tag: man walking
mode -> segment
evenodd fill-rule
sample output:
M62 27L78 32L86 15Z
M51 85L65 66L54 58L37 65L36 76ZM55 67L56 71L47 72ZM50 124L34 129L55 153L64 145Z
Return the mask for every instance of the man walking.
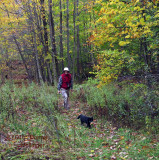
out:
M69 109L68 100L69 94L69 90L72 89L73 89L73 83L71 74L69 72L69 68L67 67L65 67L63 71L63 75L62 73L59 79L58 88L58 93L61 93L64 100L64 107L65 109Z

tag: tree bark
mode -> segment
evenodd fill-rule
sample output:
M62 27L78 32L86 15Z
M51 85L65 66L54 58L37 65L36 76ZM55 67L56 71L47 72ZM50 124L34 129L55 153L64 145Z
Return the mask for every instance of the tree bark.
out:
M21 50L21 47L16 38L14 34L13 37L13 38L17 47L17 48L22 60L25 67L26 73L27 71L29 82L31 80L31 76L28 68L26 64L26 62Z
M43 81L41 69L39 61L38 53L37 46L37 41L35 29L35 21L34 23L35 17L34 17L33 16L30 4L27 6L29 7L29 11L30 15L28 13L29 21L30 19L29 24L31 27L32 25L33 40L33 49L35 57L35 62L37 69L37 76L40 84L42 84ZM35 16L35 12L34 12L34 16ZM35 11L35 9L33 10ZM35 8L35 5L34 6Z
M60 37L59 35L60 39L60 56L62 59L61 66L63 71L64 66L63 55L63 41L62 32L63 34L62 26L63 28L62 19L62 0L59 1L60 9Z
M54 27L54 23L52 13L52 0L49 0L49 22L50 32L51 46L52 59L53 63L54 80L54 84L56 87L57 83L58 68L58 63L57 59L56 55L57 57L56 52L55 37Z
M159 51L158 49L157 60L157 74L159 74Z
M80 45L79 32L79 24L77 24L76 28L77 26L77 73L80 74L80 65L79 61L80 53ZM78 8L79 4L79 0L77 0L77 23L79 23L79 13ZM79 75L78 74L78 76L79 76Z
M75 24L76 20L76 0L74 0L74 6L73 17L74 31L74 43L73 56L73 70L72 68L73 72L72 76L73 74L72 78L73 76L73 80L74 82L75 74L75 66L76 52L76 22Z
M66 24L67 30L67 64L70 69L71 69L71 59L70 52L69 39L70 34L69 29L69 0L67 0L67 20Z
M47 24L45 13L44 0L40 0L41 6L42 20L44 28L44 41L43 46L44 44L45 55L46 57L49 53L48 40ZM48 73L49 81L52 85L52 81L53 82L51 73L50 69L49 62L50 61L46 60L45 64L47 67Z
M41 72L41 70L38 57L38 52L37 47L36 36L34 28L33 30L33 34L34 48L35 57L37 68L38 76L40 84L42 84L43 80Z
M44 28L44 37L45 47L46 55L48 52L48 38L47 27L47 23L45 14L44 1L45 0L40 0L41 6L42 20Z

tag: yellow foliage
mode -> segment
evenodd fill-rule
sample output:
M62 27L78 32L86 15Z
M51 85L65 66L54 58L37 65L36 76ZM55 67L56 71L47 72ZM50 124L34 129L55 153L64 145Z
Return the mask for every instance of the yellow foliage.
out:
M157 12L157 15L156 13L155 18L158 18L159 16L159 12Z
M110 47L114 47L114 46L111 42Z
M141 8L138 6L133 9L136 10L140 11Z
M96 0L95 3L98 4L98 3L101 4L102 0Z
M110 46L111 47L115 46L113 44L117 42L121 46L125 46L130 43L131 43L131 39L139 38L143 36L151 36L152 34L151 28L158 25L159 21L157 20L153 22L149 22L150 19L151 21L151 17L147 12L143 13L141 11L148 7L149 7L149 3L143 3L148 6L143 6L139 3L138 5L139 0L135 0L127 4L124 3L118 0L112 0L107 2L97 1L95 2L102 4L102 6L100 10L100 16L97 20L95 24L100 26L100 24L104 25L105 23L105 27L101 28L102 27L96 28L97 32L93 33L94 37L91 42L95 42L94 45L95 43L98 47L99 45L108 42ZM157 10L155 17L159 17L159 13ZM130 40L123 41L124 38L128 39ZM125 26L125 28L122 27Z
M119 44L120 46L124 46L130 43L129 41L120 41Z
M96 76L100 81L98 88L99 88L108 83L109 83L114 80L118 78L119 74L121 73L122 67L127 60L128 63L127 55L125 55L125 53L117 51L117 50L108 50L103 52L97 56L98 60L98 65L93 68L96 70Z
M104 8L101 8L100 13L102 13L106 10Z
M132 56L128 62L130 62L128 63L135 61L133 57Z
M128 36L125 36L125 38L130 38L130 35L126 35Z
M109 28L114 28L113 24L110 24L110 23L106 26Z
M145 24L144 18L141 18L140 20L140 24L142 25L146 25Z

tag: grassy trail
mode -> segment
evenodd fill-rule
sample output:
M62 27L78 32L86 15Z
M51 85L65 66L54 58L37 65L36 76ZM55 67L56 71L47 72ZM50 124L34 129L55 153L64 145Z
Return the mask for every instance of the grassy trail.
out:
M61 100L59 104L59 109L61 114L61 118L60 122L64 122L65 130L64 135L68 142L69 143L69 147L64 148L65 152L65 159L76 159L81 160L90 159L108 159L112 160L119 159L127 160L127 159L131 160L136 159L138 160L143 159L158 159L159 157L158 141L157 137L154 137L150 135L146 134L145 135L136 131L131 130L127 128L123 129L123 128L118 129L105 120L94 117L94 121L92 123L92 129L89 129L84 126L80 126L80 120L76 118L78 115L83 114L88 116L92 116L89 111L91 111L86 104L82 103L77 100L70 102L71 106L70 110L67 111L63 109Z
M156 134L152 134L148 132L133 130L129 128L124 128L114 127L111 123L106 120L106 117L96 116L98 114L82 100L82 96L77 95L76 91L73 92L74 96L70 95L70 110L64 110L62 97L57 95L57 90L51 86L40 87L40 86L34 84L26 85L27 87L23 85L27 80L27 78L24 67L20 61L13 61L11 70L12 76L7 79L13 79L15 84L18 84L19 87L13 87L12 89L6 84L1 88L0 119L0 160L33 160L31 159L38 160L48 159L59 160L105 160L103 159L112 160L149 160L153 159L155 160L159 159L159 136ZM37 136L47 136L47 140L43 142L44 146L43 148L29 147L31 146L24 146L18 149L14 146L19 143L19 139L14 137L13 140L5 140L6 134L13 135L23 135L25 136L29 134ZM81 126L80 121L77 117L81 114L89 116L93 116L94 120L91 124L92 128L90 129L86 128L86 126ZM56 111L54 107L57 105L57 98L58 100L58 106ZM41 142L35 141L31 143L37 143L41 144ZM26 139L21 141L24 142L28 143ZM9 71L8 71L3 75L7 75ZM101 98L100 95L95 98ZM94 92L96 92L96 88L94 88Z
M41 87L35 84L31 84L26 87L22 86L19 88L14 86L11 90L7 84L1 88L1 100L0 129L1 127L0 134L1 138L0 145L0 160L41 160L45 159L62 160L105 160L103 159L112 160L135 160L159 159L159 139L158 134L154 135L147 132L133 130L128 128L118 128L113 126L110 122L106 121L106 117L97 117L93 110L84 102L76 95L76 90L70 98L70 110L64 110L63 105L63 101L60 96L57 96L57 89L50 86ZM44 148L40 148L33 146L24 146L17 149L15 144L20 143L18 138L14 135L23 135L27 137L21 141L28 143L28 134L36 136L46 136L47 140L43 142L36 140L31 142L35 144L44 144ZM80 121L77 117L81 114L89 116L93 116L94 120L91 124L92 128L88 130L85 126L81 126ZM6 134L13 135L14 137L12 140L5 141ZM58 108L57 105L57 98L58 100ZM57 107L55 111L55 106Z

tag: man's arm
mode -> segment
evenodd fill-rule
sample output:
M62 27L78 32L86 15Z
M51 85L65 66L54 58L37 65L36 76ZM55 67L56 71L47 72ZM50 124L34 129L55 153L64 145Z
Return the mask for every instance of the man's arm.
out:
M59 77L58 88L58 92L61 88L62 82L62 76Z

